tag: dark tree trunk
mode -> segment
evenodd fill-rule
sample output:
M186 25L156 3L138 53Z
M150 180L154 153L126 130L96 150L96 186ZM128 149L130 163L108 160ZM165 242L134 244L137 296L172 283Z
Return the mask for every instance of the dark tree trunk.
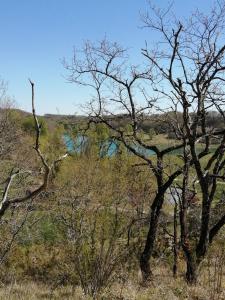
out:
M204 257L208 247L209 239L209 228L210 212L211 204L209 200L208 193L208 191L204 191L203 195L202 210L201 224L200 235L199 241L196 250L197 258L200 262L201 261L203 257Z
M173 267L173 276L176 277L177 275L177 255L178 257L177 252L177 204L175 201L174 212L174 228L173 245L174 262Z
M186 279L189 284L195 284L197 280L197 266L196 261L190 253L189 252L186 256L187 264Z
M143 280L144 282L151 279L152 274L151 267L150 263L154 248L158 226L159 219L160 213L164 199L163 195L160 198L156 196L154 203L157 203L157 205L153 205L151 209L151 217L148 234L147 237L144 250L140 258L140 267L142 272Z
M189 175L190 161L188 155L188 153L185 146L184 151L184 157L185 161L183 175L182 192L181 196L179 200L180 206L180 222L181 236L181 240L182 248L186 258L186 264L187 268L186 273L186 279L189 284L193 284L196 282L197 278L197 265L195 252L195 248L191 247L191 243L189 238L188 221L187 213L188 211L188 204L187 189L189 181Z

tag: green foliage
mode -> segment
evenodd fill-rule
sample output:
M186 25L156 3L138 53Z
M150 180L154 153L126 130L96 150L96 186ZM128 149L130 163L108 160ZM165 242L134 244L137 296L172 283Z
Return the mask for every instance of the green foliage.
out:
M22 120L22 124L21 125L23 130L31 135L35 135L36 131L35 124L35 120L34 122L33 116L27 116ZM47 124L44 118L40 117L38 117L40 128L41 135L45 136L46 135L48 130L47 129Z
M89 143L85 153L69 157L53 170L48 189L37 200L37 205L33 206L26 224L16 238L11 254L5 262L0 275L3 281L12 278L19 281L24 278L28 280L37 280L53 286L60 284L69 284L82 286L84 292L95 297L100 292L115 282L120 282L137 272L140 253L143 249L149 225L149 209L157 188L156 183L149 168L140 164L142 160L130 154L122 143L118 143L118 154L112 157L99 157L99 146L110 138L111 134L110 130L103 124L92 124L90 130L86 133ZM165 264L171 267L173 263L173 257L171 243L172 239L170 235L165 235L164 228L172 235L173 229L170 219L172 208L163 207L164 211L158 232L158 236L155 247L154 258L164 257ZM62 137L65 132L64 124L54 124L51 129L42 134L40 142L42 150L50 163L66 150ZM170 144L176 144L175 140L169 140L166 135L156 135L154 129L150 128L147 132L139 131L138 135L147 143L149 139L164 148ZM180 153L165 156L165 179L183 163ZM34 124L31 117L20 120L27 139L31 141L34 133ZM194 231L200 220L199 207L195 207L195 211L189 210L188 218L192 221L189 227L190 234ZM1 241L2 245L12 232L12 227L3 226L1 232ZM14 180L15 186L23 182L35 188L29 176L24 175ZM6 223L12 223L15 229L18 224L12 222L13 218L19 220L12 209L5 219ZM72 131L73 137L83 133L77 125L67 129ZM5 163L5 170L10 171L12 161ZM218 200L221 196L223 189L222 184L217 196ZM212 153L201 161L204 166ZM190 169L190 176L195 176L194 169ZM176 182L182 183L182 173ZM36 163L32 161L31 166L35 171ZM18 116L13 114L11 120L17 120ZM128 125L125 130L128 134L131 129ZM199 198L201 197L198 185L196 185ZM13 190L13 194L20 192L18 188ZM152 157L152 161L156 165L156 157ZM38 175L42 179L42 169ZM44 126L47 130L47 124L44 120Z
M41 143L41 147L42 145L43 152L47 153L48 160L52 162L53 161L66 152L66 149L63 141L63 137L64 131L63 126L59 125L57 125L50 131L48 131L46 135L42 136Z

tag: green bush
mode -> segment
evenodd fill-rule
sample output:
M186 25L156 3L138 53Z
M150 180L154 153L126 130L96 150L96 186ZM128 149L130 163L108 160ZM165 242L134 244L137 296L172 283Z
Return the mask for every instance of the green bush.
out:
M26 132L32 135L34 135L36 131L35 124L33 117L34 116L29 116L25 118L24 119L22 122L22 129ZM38 118L39 122L41 135L46 135L47 133L47 126L46 121L42 118L40 117Z

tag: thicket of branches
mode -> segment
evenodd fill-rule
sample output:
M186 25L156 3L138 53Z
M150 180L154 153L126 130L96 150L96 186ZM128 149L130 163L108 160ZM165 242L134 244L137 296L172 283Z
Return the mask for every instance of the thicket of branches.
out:
M154 46L146 42L141 51L141 62L137 65L130 65L128 50L105 39L98 43L86 42L81 52L76 50L70 63L64 63L69 75L69 81L95 91L88 105L88 116L73 125L71 116L65 123L38 117L35 110L34 93L34 83L30 81L31 92L32 114L24 116L14 109L13 103L7 95L5 82L1 82L0 89L0 280L4 283L23 278L37 280L51 285L52 291L63 285L81 286L84 293L96 298L101 292L110 288L115 282L121 286L120 300L124 286L141 268L142 284L153 278L154 269L162 265L165 269L169 266L169 275L179 276L180 264L185 261L187 284L196 283L201 275L202 268L207 268L210 279L213 266L215 275L214 288L219 293L222 286L224 259L223 243L225 219L224 201L225 159L225 54L225 1L216 1L208 16L196 10L187 20L177 20L172 11L172 6L161 10L149 2L149 12L142 15L143 26L147 32L156 32L159 39ZM77 150L67 154L64 142L68 139ZM109 149L112 145L117 147L115 153ZM220 249L219 255L215 255L215 249Z
M149 228L144 249L140 257L140 265L144 280L148 279L151 274L151 259L157 234L159 219L167 190L174 184L175 178L182 182L179 187L182 195L179 201L181 241L187 262L187 280L191 282L195 281L197 276L197 268L207 252L208 247L225 222L225 215L220 216L212 225L210 221L212 208L217 199L218 182L224 179L224 145L225 141L224 116L224 72L225 68L224 53L224 25L225 5L223 1L217 1L208 16L198 11L194 12L188 20L179 21L171 14L171 7L164 10L156 8L150 4L150 12L142 16L144 27L157 32L160 41L151 49L147 43L141 51L144 58L143 65L137 66L127 64L127 51L116 43L111 43L105 39L98 44L86 43L80 56L75 52L71 63L65 65L69 72L69 80L77 84L93 88L96 93L90 103L89 113L92 122L105 124L111 131L112 138L118 140L135 155L142 159L154 175L157 185L151 207ZM176 144L163 149L145 139L140 129L145 119L156 112L168 112L165 119L176 138ZM198 182L200 189L201 213L201 222L196 243L191 243L187 227L187 216L188 206L187 191ZM224 125L219 129L208 125L206 120L211 111L217 111ZM174 151L182 148L181 163L168 165L167 156ZM117 113L129 119L129 126L117 128L112 122ZM157 159L152 158L140 151L138 147L153 151ZM216 148L209 147L216 138Z

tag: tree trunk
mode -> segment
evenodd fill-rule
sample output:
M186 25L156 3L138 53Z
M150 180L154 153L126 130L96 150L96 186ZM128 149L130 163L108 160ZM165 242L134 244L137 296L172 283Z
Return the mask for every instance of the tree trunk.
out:
M193 256L193 255L189 253L185 253L186 255L186 264L187 268L186 273L186 279L189 285L190 284L195 284L197 280L197 265L196 261Z
M202 187L203 201L202 202L202 209L201 224L200 235L196 250L197 258L200 262L201 261L207 251L208 246L209 242L209 225L210 217L211 201L209 200L208 191L203 189L205 189L205 187Z
M140 258L140 266L142 273L143 280L144 282L151 279L152 273L151 269L151 265L150 263L154 248L158 226L158 224L160 213L162 206L164 198L165 197L162 197L158 199L156 198L154 202L158 204L156 206L152 206L151 211L151 217L148 234L147 237L144 250Z
M174 279L177 275L177 263L178 259L177 242L177 203L175 199L174 214L174 227L173 244L173 248L174 260L173 269L173 273Z

